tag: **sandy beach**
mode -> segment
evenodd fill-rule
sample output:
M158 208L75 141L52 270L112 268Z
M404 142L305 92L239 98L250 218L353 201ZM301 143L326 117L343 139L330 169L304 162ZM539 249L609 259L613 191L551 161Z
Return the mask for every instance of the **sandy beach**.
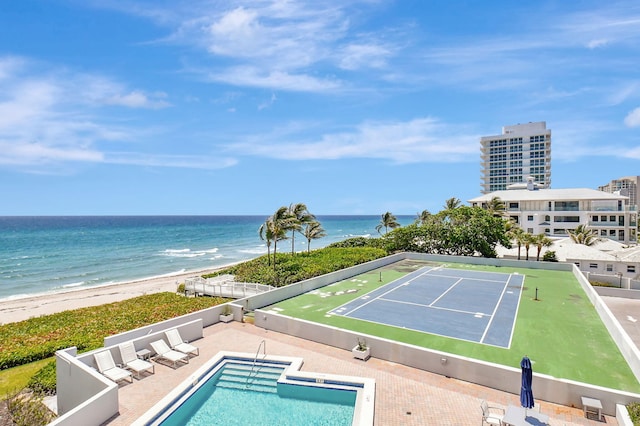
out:
M226 265L214 269L160 277L138 280L122 283L89 288L69 290L64 292L43 294L43 295L4 301L0 301L0 324L22 321L31 318L69 310L115 302L143 295L168 291L175 292L177 288L177 283L184 282L185 278L197 276L219 270L230 266Z

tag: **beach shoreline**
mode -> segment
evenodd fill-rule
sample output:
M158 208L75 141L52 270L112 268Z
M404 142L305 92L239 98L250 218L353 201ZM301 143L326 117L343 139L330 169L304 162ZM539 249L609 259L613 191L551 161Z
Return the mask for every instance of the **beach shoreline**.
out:
M26 320L30 318L81 308L101 305L120 301L144 295L165 292L176 292L178 284L183 282L187 278L215 272L234 265L235 263L230 264L202 270L171 274L85 288L76 288L19 298L0 300L0 325Z

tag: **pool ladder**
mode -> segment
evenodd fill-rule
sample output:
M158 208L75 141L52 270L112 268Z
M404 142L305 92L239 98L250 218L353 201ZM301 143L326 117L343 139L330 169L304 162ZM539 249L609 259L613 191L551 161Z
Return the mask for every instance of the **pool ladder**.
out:
M266 356L266 341L262 340L259 345L255 356L253 362L252 367L247 378L245 383L245 387L248 388L255 380L260 369L257 365L258 358L261 347L263 351L262 361ZM255 375L253 374L255 370Z

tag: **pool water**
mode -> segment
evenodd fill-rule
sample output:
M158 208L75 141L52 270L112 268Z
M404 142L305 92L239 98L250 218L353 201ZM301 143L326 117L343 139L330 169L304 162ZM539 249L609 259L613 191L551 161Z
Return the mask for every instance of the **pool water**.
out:
M322 425L350 426L352 424L356 397L356 392L351 390L323 388L276 382L284 370L284 366L264 365L253 367L249 364L227 362L168 417L160 424L164 426L188 425L193 426L216 425L271 425L275 426Z

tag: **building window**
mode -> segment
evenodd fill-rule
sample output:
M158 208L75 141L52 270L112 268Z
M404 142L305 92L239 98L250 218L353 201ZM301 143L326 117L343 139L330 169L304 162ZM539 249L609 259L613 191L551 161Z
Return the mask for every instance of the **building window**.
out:
M600 218L596 215L592 217L592 221L594 222L598 222L598 218Z
M519 217L517 216L510 216L510 218L514 223L518 224L519 222Z
M624 230L619 230L618 233L618 238L620 241L624 241Z
M580 220L579 216L554 216L554 222L565 222L578 223Z
M527 228L527 232L530 234L533 234L533 228Z
M578 211L579 209L579 202L577 201L556 201L555 204L555 210L560 211Z
M615 222L616 220L616 216L610 216L609 218L610 222Z
M627 272L631 273L635 273L635 265L627 265Z
M601 216L601 220L602 222L606 222L607 217L605 216Z
M534 216L532 215L528 215L527 219L528 221L532 221L534 220Z
M589 266L590 269L596 269L598 268L598 264L596 263L590 263Z
M510 202L509 204L509 208L512 209L518 209L519 207L519 203L517 202Z
M607 264L606 267L606 271L608 272L612 272L613 270L613 265L611 264Z
M606 237L607 235L607 231L605 230L601 230L600 233L601 236Z
M579 269L580 265L580 262L574 262L574 263Z
M550 222L550 220L551 220L549 215L545 215L544 221L545 220L546 222Z
M615 230L609 230L609 236L614 237L615 237L616 233Z

